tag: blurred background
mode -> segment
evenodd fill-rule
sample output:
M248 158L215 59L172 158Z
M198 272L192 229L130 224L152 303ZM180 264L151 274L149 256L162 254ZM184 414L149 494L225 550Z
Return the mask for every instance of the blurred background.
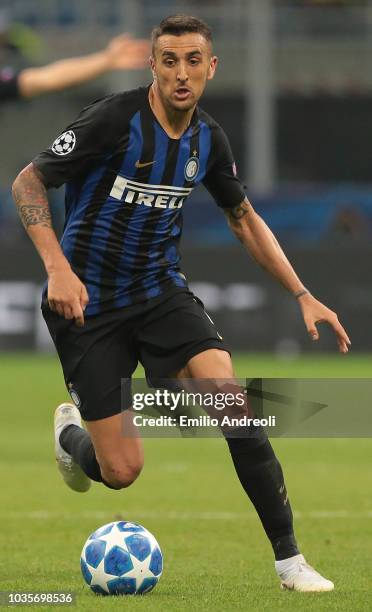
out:
M256 208L275 233L305 284L320 299L337 312L352 338L354 353L370 351L372 306L372 1L310 0L188 0L0 0L0 70L16 70L102 49L113 36L125 31L148 38L153 26L170 13L191 13L206 20L213 28L215 51L220 60L217 76L209 85L201 104L224 128L230 139L239 173ZM15 176L39 151L48 146L84 105L105 94L150 83L150 71L114 72L85 85L30 101L9 102L0 106L1 163L0 168L0 350L19 349L52 350L47 332L39 312L40 290L45 273L17 217L9 189ZM230 234L222 214L202 187L198 189L184 208L183 267L193 289L200 296L231 346L237 350L274 352L285 358L309 351L328 352L336 350L333 335L324 329L318 347L310 344L296 302L256 266ZM63 189L50 192L56 225L60 232L63 222Z

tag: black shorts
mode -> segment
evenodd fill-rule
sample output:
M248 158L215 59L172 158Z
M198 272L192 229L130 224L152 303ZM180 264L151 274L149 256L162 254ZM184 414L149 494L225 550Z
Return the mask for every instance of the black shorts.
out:
M81 328L77 327L74 321L67 320L50 310L47 304L42 305L43 315L57 350L62 365L66 386L74 402L78 407L84 420L89 421L108 417L121 412L121 379L131 377L140 361L144 367L147 379L153 381L171 376L185 366L190 358L209 348L218 348L229 352L213 322L205 311L202 302L186 289L147 300L143 303L85 318L85 325Z

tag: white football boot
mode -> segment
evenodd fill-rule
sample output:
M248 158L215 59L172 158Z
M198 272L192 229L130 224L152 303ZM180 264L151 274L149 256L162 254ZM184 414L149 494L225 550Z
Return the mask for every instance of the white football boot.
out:
M332 591L335 585L330 580L326 579L307 563L303 555L300 554L290 558L280 561L275 561L275 568L278 575L281 580L281 589L286 590L292 590L302 592L319 592Z
M81 468L73 459L62 447L59 441L60 435L63 429L70 425L76 425L82 428L80 414L78 410L73 404L67 403L63 403L56 408L54 418L55 444L55 455L59 470L62 475L65 482L72 490L79 492L85 492L91 487L91 481L87 475L83 472Z

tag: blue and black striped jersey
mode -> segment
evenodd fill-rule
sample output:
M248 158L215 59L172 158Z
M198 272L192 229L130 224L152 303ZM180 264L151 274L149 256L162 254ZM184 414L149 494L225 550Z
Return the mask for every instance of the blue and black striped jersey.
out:
M179 245L182 229L182 206L194 188L202 181L221 207L233 207L242 202L245 196L244 190L236 175L234 162L228 141L221 127L201 109L196 108L189 127L179 140L170 138L155 118L148 101L148 87L112 95L95 102L83 110L79 116L54 142L52 146L37 156L33 162L42 174L48 186L57 187L66 183L66 212L65 225L61 243L63 251L72 268L86 286L90 299L85 315L94 315L106 310L124 307L159 295L170 288L186 286L186 280L180 269Z

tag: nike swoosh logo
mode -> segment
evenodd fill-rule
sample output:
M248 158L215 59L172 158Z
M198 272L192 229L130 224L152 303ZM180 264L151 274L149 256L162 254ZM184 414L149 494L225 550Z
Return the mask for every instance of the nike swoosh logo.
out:
M149 166L157 162L156 161L156 160L154 161L142 163L138 159L135 164L136 169L137 168L141 168Z

